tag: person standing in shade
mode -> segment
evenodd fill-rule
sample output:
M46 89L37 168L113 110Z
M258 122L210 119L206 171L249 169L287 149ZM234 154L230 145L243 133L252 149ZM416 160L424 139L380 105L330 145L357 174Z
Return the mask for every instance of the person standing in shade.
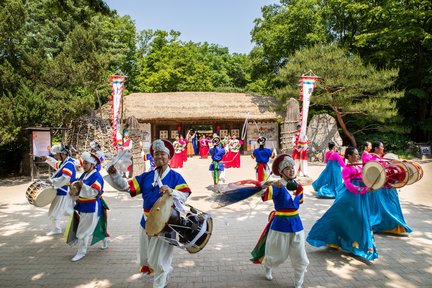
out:
M274 158L275 156L274 152L270 149L269 148L265 148L265 144L267 139L263 136L260 136L257 140L259 147L255 149L251 155L252 159L256 159L255 160L257 164L255 167L256 171L256 176L258 181L265 181L269 178L270 174L270 168L268 164L269 160Z
M52 229L45 235L54 235L63 233L61 226L61 220L63 216L69 216L73 213L74 199L69 195L70 185L76 178L76 173L75 160L70 157L70 152L68 147L61 144L51 146L50 152L54 158L48 157L45 161L56 170L50 179L56 191L56 196L49 208L48 216L52 223Z
M139 263L142 273L150 274L154 273L153 288L160 288L166 287L172 270L173 248L174 246L155 236L148 236L146 233L146 218L151 209L158 199L164 194L172 195L175 199L181 203L185 203L191 192L189 187L186 182L180 174L169 167L169 159L174 153L174 146L167 140L158 140L153 141L150 151L155 161L156 169L137 176L128 181L122 178L113 166L109 167L108 172L117 190L129 192L132 198L141 194L143 198L143 215L140 223L139 246Z
M317 196L327 198L335 198L338 186L342 184L342 168L345 167L345 162L339 154L337 150L338 148L335 143L331 142L328 145L329 150L326 154L325 161L327 164L325 169L321 173L317 180L312 183L314 190L317 191Z

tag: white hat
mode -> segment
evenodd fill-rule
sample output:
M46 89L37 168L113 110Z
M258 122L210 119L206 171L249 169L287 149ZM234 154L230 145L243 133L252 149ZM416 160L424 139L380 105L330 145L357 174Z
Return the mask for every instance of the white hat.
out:
M160 151L161 152L167 153L170 159L174 154L174 149L173 144L169 141L165 139L158 139L154 141L153 142L150 149L150 153L153 157L155 155L153 154Z
M100 164L100 160L98 156L94 154L89 152L83 152L81 156L82 160L95 165L98 164Z
M50 153L54 155L57 154L61 153L61 148L59 144L55 145L50 148Z
M283 170L288 167L292 168L295 167L295 161L293 160L291 156L286 155L279 164L278 170L279 168L279 173L282 173Z
M57 144L53 146L52 146L50 150L50 153L54 155L57 154L62 153L69 154L69 150L67 146L65 146L62 144Z

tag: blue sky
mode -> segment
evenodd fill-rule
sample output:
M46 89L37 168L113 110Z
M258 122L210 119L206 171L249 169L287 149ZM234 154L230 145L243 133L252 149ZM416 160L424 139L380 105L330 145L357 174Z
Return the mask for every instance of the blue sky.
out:
M268 4L279 3L279 0L155 0L151 1L147 0L104 0L111 9L116 9L119 15L130 15L135 22L137 30L151 29L156 30L158 29L167 31L172 30L181 32L180 40L184 41L205 42L217 44L223 47L228 47L230 53L249 53L253 46L251 39L250 33L254 26L253 20L261 17L261 7Z

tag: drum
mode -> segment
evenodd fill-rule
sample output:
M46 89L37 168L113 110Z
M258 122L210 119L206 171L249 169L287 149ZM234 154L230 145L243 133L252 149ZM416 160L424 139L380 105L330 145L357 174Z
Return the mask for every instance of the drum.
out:
M385 185L396 188L400 188L406 185L408 181L409 174L408 169L403 162L390 162L386 164L382 164L377 161L368 161L363 167L362 175L362 179L365 185L375 190L382 188Z
M208 242L212 233L213 225L212 219L210 215L198 210L191 206L175 208L173 196L165 194L157 200L150 211L146 221L146 233L150 236L155 236L181 249L185 249L191 254L196 253L202 250Z
M399 156L393 153L387 153L383 155L383 159L390 160L398 160L399 158Z
M410 185L418 181L422 178L423 174L423 170L421 166L416 162L410 161L406 161L402 162L404 163L408 170L408 176L409 174L407 185Z
M53 201L56 196L56 191L52 185L52 184L46 181L42 180L37 180L31 184L27 189L26 193L26 197L29 203L37 207L41 207L45 206L49 204Z

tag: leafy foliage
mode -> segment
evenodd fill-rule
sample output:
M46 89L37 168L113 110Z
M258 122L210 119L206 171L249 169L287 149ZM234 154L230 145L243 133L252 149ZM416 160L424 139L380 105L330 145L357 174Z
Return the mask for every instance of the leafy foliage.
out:
M342 118L349 116L353 119L366 119L370 123L388 124L388 120L393 120L397 115L396 100L404 93L393 88L398 73L397 69L382 70L378 71L371 65L364 64L360 57L334 45L318 46L307 48L297 52L292 56L285 67L280 70L280 74L278 78L281 88L277 90L278 97L285 103L289 97L298 97L298 86L292 84L298 82L299 77L306 72L311 71L319 76L316 89L311 100L313 104L330 107L336 115L340 125L354 146L355 139L344 126L346 125Z

